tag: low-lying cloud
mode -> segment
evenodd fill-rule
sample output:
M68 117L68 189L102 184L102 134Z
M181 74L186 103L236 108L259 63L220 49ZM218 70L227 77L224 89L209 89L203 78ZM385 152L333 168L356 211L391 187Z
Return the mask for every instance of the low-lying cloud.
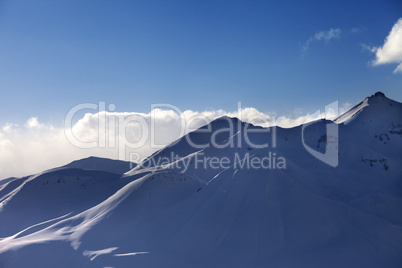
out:
M200 112L188 110L180 113L171 109L164 109L160 107L153 109L150 113L120 112L110 112L106 111L87 113L74 123L70 123L67 115L65 127L56 127L50 124L40 122L37 117L29 118L23 126L9 123L0 128L0 180L12 176L17 177L37 173L44 170L66 164L74 160L92 156L97 156L115 159L139 161L188 133L222 116L237 117L246 122L265 127L275 126L286 127L293 127L312 120L323 118L324 115L311 118L310 114L296 117L279 117L261 112L254 108L242 108L238 111L232 112L227 112L223 110L207 111ZM333 118L337 114L327 114L326 118ZM346 104L340 112L344 111L350 106Z

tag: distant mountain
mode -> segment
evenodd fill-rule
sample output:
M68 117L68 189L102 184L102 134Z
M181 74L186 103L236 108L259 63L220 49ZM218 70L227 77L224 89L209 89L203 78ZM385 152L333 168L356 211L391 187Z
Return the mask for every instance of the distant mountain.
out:
M86 158L79 160L74 161L64 166L64 167L84 169L91 170L105 171L114 173L119 174L123 174L136 166L136 164L131 162L118 160L114 160L110 159L91 156L91 157Z
M86 159L32 176L8 182L0 187L0 267L400 267L402 260L402 104L386 98L381 92L367 98L334 121L321 120L290 129L257 127L234 118L222 117L191 133L152 155L146 160L129 171L121 162L95 158ZM336 166L323 161L327 152L336 148Z

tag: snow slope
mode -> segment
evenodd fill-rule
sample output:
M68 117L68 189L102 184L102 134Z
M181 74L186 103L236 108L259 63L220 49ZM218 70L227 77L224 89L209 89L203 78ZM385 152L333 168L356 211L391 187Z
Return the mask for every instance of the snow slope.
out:
M102 160L92 158L86 167L85 162L47 171L40 174L8 182L0 187L0 267L399 267L402 259L402 104L386 98L382 93L376 93L335 120L339 128L339 165L334 168L313 157L304 147L301 137L303 126L289 129L265 129L247 124L235 118L224 117L216 120L150 156L147 160L126 173L109 171L123 170L111 163L106 172ZM305 144L324 153L326 143L325 132L328 121L320 120L304 128ZM270 152L271 156L271 168L248 168L241 162L250 159L259 160L266 159ZM223 166L203 166L199 159L221 159L225 157L231 162ZM285 169L278 164L281 156L285 161ZM269 148L258 148L259 144L269 143ZM249 136L245 135L249 129L255 130ZM177 156L171 161L166 160L172 155ZM253 142L253 146L247 143L247 139Z

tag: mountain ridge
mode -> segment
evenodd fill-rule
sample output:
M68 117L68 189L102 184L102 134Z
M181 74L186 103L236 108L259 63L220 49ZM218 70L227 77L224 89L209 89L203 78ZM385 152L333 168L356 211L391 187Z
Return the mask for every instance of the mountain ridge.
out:
M402 104L388 101L385 96L377 93L367 99L368 106L356 106L349 110L353 115L339 125L339 166L332 167L315 158L303 146L309 146L324 153L328 139L324 139L326 127L332 121L318 120L305 127L266 129L248 124L232 118L224 117L209 124L217 134L205 132L209 125L204 126L155 153L134 168L121 175L98 170L66 167L46 171L40 174L9 182L0 187L0 267L27 267L33 263L38 267L101 267L105 266L124 267L138 266L143 267L267 267L358 267L398 267L402 259L402 216L399 211L402 206L402 154L402 136L398 133L402 118L399 113ZM286 163L285 168L254 168L242 163L260 160L278 161L281 156ZM246 142L246 129L258 130L247 138L256 145L268 143L269 147L259 148ZM213 167L212 159L227 159L231 162ZM205 147L196 148L191 146L192 141ZM221 131L232 124L233 130ZM301 131L305 131L305 140L301 139ZM168 159L172 154L178 158ZM165 158L172 161L161 162Z

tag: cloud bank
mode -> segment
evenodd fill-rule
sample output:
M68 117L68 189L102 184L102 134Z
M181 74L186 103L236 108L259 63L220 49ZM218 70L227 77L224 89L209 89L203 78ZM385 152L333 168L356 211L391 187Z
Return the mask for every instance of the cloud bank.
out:
M92 156L96 156L117 159L139 161L174 141L185 134L202 126L221 116L237 117L246 122L266 127L277 125L283 127L292 127L315 119L324 118L324 114L317 117L311 118L310 114L296 117L277 116L263 113L252 107L242 108L238 111L228 112L221 110L196 112L189 110L179 113L171 109L163 109L159 107L148 113L124 112L126 113L104 111L91 113L87 113L74 123L68 123L63 127L56 127L50 124L42 123L35 117L29 118L23 126L9 123L0 128L0 180L13 176L18 177L37 173L50 168L64 165L74 160ZM340 112L345 111L350 105L341 107ZM327 114L325 118L332 118L337 114Z
M363 48L370 51L370 52L375 53L376 57L371 63L375 66L387 64L397 63L398 65L393 72L394 74L398 73L402 73L402 18L399 18L398 20L392 28L390 32L386 38L382 47L374 47L363 44L362 45Z

